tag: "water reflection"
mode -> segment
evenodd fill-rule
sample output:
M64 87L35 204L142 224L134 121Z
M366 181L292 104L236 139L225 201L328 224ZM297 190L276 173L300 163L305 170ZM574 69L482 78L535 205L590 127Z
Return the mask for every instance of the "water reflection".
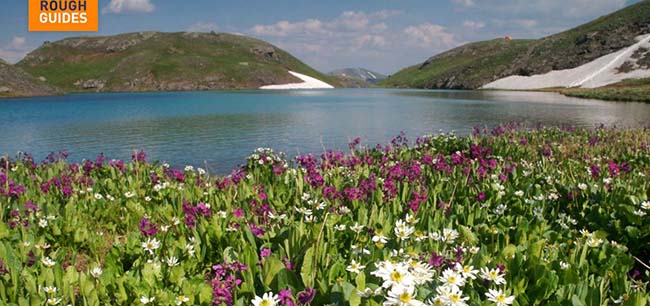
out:
M39 158L53 150L68 149L72 159L92 158L101 151L111 158L128 159L134 149L145 147L152 159L169 161L178 166L189 164L204 166L204 162L214 171L224 173L239 163L256 147L266 146L287 152L290 156L308 152L322 152L324 148L346 148L349 140L360 135L367 144L385 143L402 130L413 137L442 130L468 133L474 125L494 125L509 121L590 127L600 124L627 126L638 125L650 119L650 105L639 103L617 103L569 98L551 93L476 91L428 91L375 89L371 90L346 90L206 92L128 94L98 94L14 100L0 100L0 154L14 155L17 150L32 152Z

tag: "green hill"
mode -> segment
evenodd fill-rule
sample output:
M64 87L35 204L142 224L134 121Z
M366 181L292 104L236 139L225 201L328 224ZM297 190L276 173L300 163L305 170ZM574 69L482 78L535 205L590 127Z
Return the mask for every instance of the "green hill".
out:
M9 64L0 59L0 98L13 97L36 96L54 95L60 93L55 89L45 83L45 79L40 78L36 78L17 67Z
M635 43L635 38L641 35L650 33L650 0L646 0L567 31L536 40L512 40L500 39L468 44L432 57L423 63L401 70L384 81L382 85L390 87L474 89L501 78L513 75L528 75L541 74L554 70L575 68L607 54L620 50Z
M477 88L484 84L486 80L496 79L508 75L510 66L517 56L526 50L531 40L515 40L509 41L502 39L467 44L435 56L422 63L402 70L384 80L381 84L385 86L407 88L441 88L456 89Z
M302 82L287 72L289 70L315 77L333 85L338 85L334 78L323 75L281 49L262 41L238 35L219 33L177 33L139 32L103 37L76 37L45 44L29 54L16 65L33 74L45 77L49 83L70 92L99 91L147 91L236 89L258 88L264 85Z

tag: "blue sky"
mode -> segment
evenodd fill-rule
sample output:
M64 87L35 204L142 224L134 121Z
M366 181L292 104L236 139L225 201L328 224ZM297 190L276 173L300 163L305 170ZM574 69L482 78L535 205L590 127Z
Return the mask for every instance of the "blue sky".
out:
M325 72L342 67L363 67L383 73L392 73L401 68L418 63L435 54L468 42L512 35L516 38L537 38L573 27L624 7L636 1L626 0L351 0L307 1L282 0L270 1L248 0L244 1L218 0L100 0L100 20L98 33L31 33L27 31L27 0L4 1L0 17L0 57L14 63L47 40L52 41L70 36L87 35L106 35L147 30L166 31L217 31L243 34L268 41L290 52L314 67Z

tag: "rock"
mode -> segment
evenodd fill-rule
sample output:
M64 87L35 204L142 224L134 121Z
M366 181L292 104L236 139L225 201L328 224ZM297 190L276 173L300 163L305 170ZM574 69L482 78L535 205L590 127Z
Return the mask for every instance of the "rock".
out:
M252 48L252 52L257 55L263 57L267 59L275 59L278 57L274 48L270 46L256 46Z
M84 89L95 89L99 90L103 89L105 85L105 81L101 80L91 79L84 81L80 80L74 83L76 86L80 86Z
M120 40L113 43L106 47L106 51L110 53L119 52L123 51L127 49L132 46L136 45L138 42L135 40Z
M8 87L4 86L0 86L0 93L7 93L11 91L12 90Z
M47 80L45 77L41 76L40 77L39 75L38 80L42 82L46 82Z

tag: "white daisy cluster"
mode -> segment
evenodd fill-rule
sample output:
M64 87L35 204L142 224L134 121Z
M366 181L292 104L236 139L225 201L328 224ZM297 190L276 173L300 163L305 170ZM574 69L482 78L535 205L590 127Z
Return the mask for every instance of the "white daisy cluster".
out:
M559 213L558 216L559 217L556 221L560 226L560 227L564 229L568 229L572 226L578 225L577 224L577 220L576 220L564 213Z
M500 306L511 305L514 301L514 296L508 296L504 293L506 281L505 275L500 269L484 267L479 270L470 264L465 265L458 263L454 266L438 271L429 263L421 261L422 257L415 253L399 249L390 251L389 259L374 263L375 269L369 273L380 279L382 284L377 288L366 288L357 292L360 297L365 298L380 296L384 298L383 306L417 306L440 305L461 306L469 304L469 298L463 291L465 287L471 288L485 284L489 285L485 298ZM393 239L401 244L415 241L420 242L417 237L424 237L440 244L445 258L449 258L459 250L464 253L475 254L479 252L480 247L465 247L456 245L461 234L453 228L447 228L427 234L419 232L415 227L419 220L412 215L408 215L403 219L397 220L393 229L394 235L389 238L380 230L375 231L371 241L377 246L382 247ZM346 269L349 273L356 274L364 273L365 265L357 259L350 262ZM355 256L364 254L363 248L355 244L352 248ZM354 232L359 233L363 232L363 226L356 224L349 227ZM434 292L430 295L424 292Z
M465 286L476 280L489 283L490 287L485 295L487 300L492 302L499 306L511 305L514 301L514 296L509 296L505 294L503 289L498 287L506 284L505 275L498 269L490 269L486 267L479 270L470 265L462 265L458 263L452 268L445 269L438 278L434 278L435 270L430 265L411 258L404 261L396 262L389 260L379 262L375 264L377 269L370 274L382 279L382 286L374 290L370 288L357 292L361 298L383 295L385 299L383 306L425 306L432 305L461 306L468 305L470 299L463 292ZM435 295L426 301L417 295L420 286L431 286L435 288ZM365 267L353 260L347 270L357 274Z
M416 298L416 286L425 284L433 281L434 275L434 271L432 267L425 263L413 260L394 263L390 260L386 260L375 264L377 270L370 273L383 281L381 290L372 291L373 294L379 294L382 290L386 290L386 300L383 305L426 305L421 301ZM372 290L368 288L359 296L367 296Z
M257 148L247 159L247 160L257 164L262 165L267 164L282 163L286 164L284 157L284 153L280 152L281 153L276 154L273 149L269 148Z
M604 240L598 237L593 233L592 233L585 229L584 229L580 231L580 232L585 239L585 244L590 247L596 248L600 246L601 244L605 242Z
M636 209L634 212L635 215L642 217L646 216L647 214L650 210L650 201L643 201L640 205L640 209Z

